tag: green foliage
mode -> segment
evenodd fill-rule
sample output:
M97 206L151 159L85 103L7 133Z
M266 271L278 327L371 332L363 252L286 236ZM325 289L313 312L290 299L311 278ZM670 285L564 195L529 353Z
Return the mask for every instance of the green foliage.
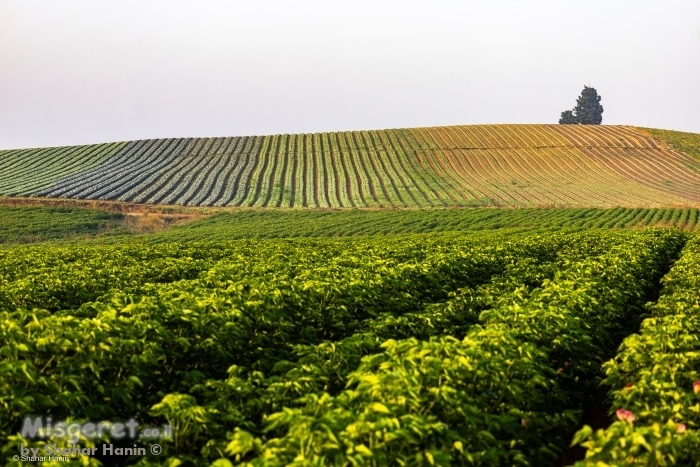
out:
M175 227L161 233L144 235L130 234L121 227L121 214L83 208L0 207L3 221L0 225L0 243L32 243L50 240L54 242L81 242L89 238L113 244L138 241L168 242L214 240L221 241L249 238L332 237L449 232L480 232L513 229L513 235L516 231L575 231L593 228L640 228L652 226L675 227L690 231L697 230L700 212L697 208L623 208L609 209L587 208L561 209L489 209L401 210L384 211L362 210L235 210Z
M16 247L2 251L2 357L1 436L7 437L16 431L19 418L30 413L82 419L147 418L150 410L178 426L203 430L202 420L210 420L222 403L220 385L225 383L228 369L236 379L235 367L246 368L245 378L255 377L257 371L269 372L293 354L294 345L313 345L347 336L358 330L369 317L391 309L398 313L421 309L422 301L438 301L458 286L477 285L502 270L510 260L541 247L528 242L491 245L460 238L434 240L405 238L390 242L243 242L236 244L140 245L118 246ZM226 411L206 427L205 431L238 424L241 417L226 404ZM190 453L196 436L183 427L176 451ZM209 405L203 410L189 397L203 392Z
M232 456L254 456L248 465L315 465L326 459L333 465L357 464L386 465L395 462L405 465L501 465L524 464L541 465L555 460L568 432L576 425L576 410L595 383L598 366L613 353L635 313L639 311L666 265L683 243L682 235L650 233L631 238L598 257L565 263L552 280L547 279L528 295L517 289L501 296L497 307L484 311L463 340L441 337L425 340L386 341L382 346L384 352L363 358L357 370L350 375L347 388L335 397L326 392L301 395L299 409L287 408L267 418L267 433L282 433L280 437L255 438L238 429L227 449Z
M0 206L0 217L2 221L0 225L0 243L29 243L57 239L83 238L100 234L125 234L124 230L120 228L120 221L124 215L117 213L111 213L99 210L78 208L23 207Z
M558 123L561 124L578 124L579 122L578 118L574 115L573 111L569 110L568 110L561 112L561 116Z
M598 381L600 364L611 356L655 288L655 283L686 239L680 231L651 230L508 236L487 233L468 236L456 234L349 239L281 240L113 245L14 246L0 250L0 443L9 455L22 440L17 434L23 416L52 415L54 419L109 420L133 418L174 425L175 439L165 441L159 465L235 465L432 465L545 465L555 461L577 424L579 410ZM159 459L145 459L139 465L149 465Z
M602 115L604 111L603 106L600 104L601 98L593 87L585 86L577 100L576 105L572 111L566 111L562 112L559 124L573 124L598 125L602 123Z
M39 308L54 311L77 308L83 303L93 301L113 290L130 293L137 293L155 283L164 283L195 278L201 272L207 270L228 253L226 249L202 249L202 245L194 243L189 245L165 244L146 247L142 245L95 246L87 247L83 245L39 248L20 246L0 250L0 309Z
M605 364L606 377L605 383L612 388L613 410L628 410L634 414L634 422L619 420L604 430L593 431L587 427L578 434L576 440L588 449L586 460L578 464L582 466L633 465L649 466L700 465L700 457L700 356L700 242L697 238L688 243L680 259L664 279L665 288L659 301L650 308L652 316L643 322L641 332L626 338L615 359Z
M641 130L650 134L653 138L666 144L676 150L687 154L696 159L700 160L700 134L667 130L654 129L648 128L641 128Z
M240 210L189 223L149 237L153 241L224 240L243 238L313 237L333 237L442 232L475 232L499 229L520 229L550 231L579 230L594 228L640 228L652 226L677 227L692 231L698 227L698 208L641 208L637 209L627 208L606 209L590 208L569 209L453 209L372 211L368 210L329 210L325 211L307 210ZM689 221L685 223L681 222L687 212ZM678 212L676 222L670 219ZM668 214L668 220L662 220Z
M602 123L602 115L604 111L603 107L600 103L601 99L596 90L591 87L585 86L581 94L577 99L577 103L574 109L574 113L580 124L594 124L598 125Z
M140 235L130 234L120 227L121 215L98 210L78 208L0 207L4 220L0 225L0 243L31 243L48 240L66 242L82 241L87 238L96 238L98 242L118 243L131 242L135 238L145 241L172 242L211 240L222 241L250 238L332 237L449 232L481 232L511 229L534 231L578 231L593 228L640 228L652 226L675 227L690 231L697 229L700 216L699 208L622 208L610 209L588 208L559 209L452 209L375 211L371 210L288 210L248 209L234 210L178 226L157 234Z

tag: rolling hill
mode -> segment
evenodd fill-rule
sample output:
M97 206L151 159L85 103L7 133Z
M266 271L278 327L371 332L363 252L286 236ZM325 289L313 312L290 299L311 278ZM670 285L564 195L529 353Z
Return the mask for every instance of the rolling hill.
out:
M158 139L84 146L0 151L0 195L97 199L196 206L388 208L482 206L523 207L700 206L700 162L670 143L663 142L665 133L620 126L537 125L476 125L368 131L218 138Z

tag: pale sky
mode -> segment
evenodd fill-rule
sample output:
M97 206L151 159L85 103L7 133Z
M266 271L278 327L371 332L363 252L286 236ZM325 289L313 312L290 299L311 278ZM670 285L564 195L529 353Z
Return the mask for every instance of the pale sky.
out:
M594 86L602 96L603 124L624 124L700 132L700 0L527 0L440 1L232 0L0 0L0 149L80 144L162 137L231 136L487 123L556 123L562 110L571 109L584 84Z

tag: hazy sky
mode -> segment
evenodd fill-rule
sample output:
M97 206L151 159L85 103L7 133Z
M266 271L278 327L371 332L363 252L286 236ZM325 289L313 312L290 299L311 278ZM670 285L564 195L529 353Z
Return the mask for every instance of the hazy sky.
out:
M62 145L163 137L224 136L487 123L556 123L562 110L571 109L584 84L595 86L603 98L604 123L637 125L700 132L700 0L589 0L585 2L562 0L402 1L218 0L175 1L171 0L0 0L0 149Z

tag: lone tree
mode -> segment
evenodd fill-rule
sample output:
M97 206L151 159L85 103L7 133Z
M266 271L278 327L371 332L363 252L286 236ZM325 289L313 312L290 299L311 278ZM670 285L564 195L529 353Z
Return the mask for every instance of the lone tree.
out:
M593 87L584 86L582 93L577 99L577 103L573 111L569 110L562 112L559 124L601 124L602 120L603 106L600 104L601 98Z

